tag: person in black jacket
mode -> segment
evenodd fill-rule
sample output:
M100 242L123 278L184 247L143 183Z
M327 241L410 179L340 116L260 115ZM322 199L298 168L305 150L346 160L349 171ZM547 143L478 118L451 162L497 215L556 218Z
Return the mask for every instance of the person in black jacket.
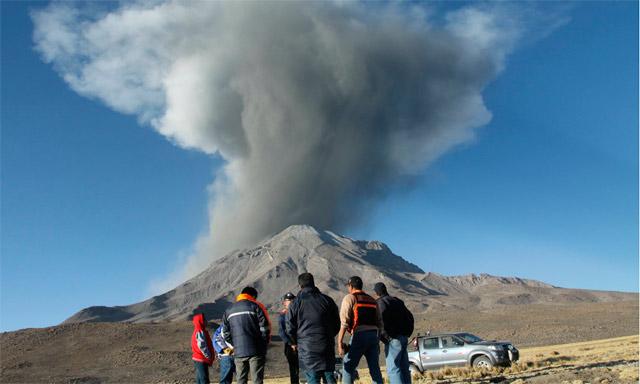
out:
M262 384L263 380L267 348L271 334L271 326L267 311L263 304L257 301L258 291L252 287L245 287L237 298L236 303L226 310L223 316L223 337L226 343L233 348L233 353L236 367L237 383L246 384L250 371L252 384Z
M301 288L300 292L290 305L286 317L286 332L298 353L300 364L303 368L308 384L319 384L323 377L328 384L336 384L334 374L336 361L335 356L335 338L340 328L338 308L332 298L321 293L315 286L313 275L309 273L304 273L298 276L298 282Z
M296 296L293 293L289 292L283 296L283 304L284 308L279 317L279 335L284 343L284 353L289 366L291 384L299 384L299 370L298 355L297 351L293 349L292 345L293 343L286 333L286 316L289 306Z
M408 340L413 331L414 325L414 319L412 314L406 307L402 300L395 297L390 296L384 283L378 282L374 287L377 303L382 315L385 332L387 336L384 341L385 347L386 367L390 384L411 384L411 378L407 348Z

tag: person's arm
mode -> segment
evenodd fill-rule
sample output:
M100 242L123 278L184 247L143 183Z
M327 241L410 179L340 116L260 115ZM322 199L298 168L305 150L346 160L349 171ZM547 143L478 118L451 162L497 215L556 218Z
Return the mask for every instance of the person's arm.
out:
M205 333L202 329L196 333L197 346L200 351L207 360L212 360L212 357L211 352L208 347Z
M334 336L338 334L341 327L340 319L339 310L336 304L333 299L327 296L329 302L330 310L329 320L331 327L331 335Z
M279 334L282 340L286 343L290 345L295 345L296 343L294 342L295 338L295 335L291 335L287 333L287 317L289 313L291 306L290 306L288 310L284 313L280 315L279 320Z
M339 332L338 335L338 352L339 356L343 357L345 355L345 351L343 347L343 342L344 336L347 330L345 327L341 327Z
M340 356L344 356L345 352L343 346L343 342L344 336L347 331L350 327L353 320L353 305L356 299L351 295L346 295L341 303L340 316L340 324L341 322L340 330L338 334L338 352Z
M230 324L228 319L227 312L225 312L223 316L223 327L222 325L221 335L224 341L227 345L227 346L232 348L233 350L233 342L231 332Z
M384 331L384 324L382 316L382 313L379 307L380 306L377 306L376 311L376 316L378 331L381 333L385 332Z
M382 298L377 300L376 299L377 307L377 324L379 333L379 337L381 341L385 344L389 342L389 337L384 327L385 318L388 318L388 312L392 310L392 307L387 307L386 301Z
M222 336L222 331L223 325L220 325L216 331L215 331L212 339L212 343L214 350L217 354L222 354L224 349L226 345L225 346L224 340Z
M376 300L379 310L383 317L383 319L387 308L387 305L383 298L380 298Z
M271 329L270 322L268 314L264 306L257 304L257 311L258 325L263 339L266 343L270 343Z
M297 316L298 308L295 301L290 304L288 309L285 315L285 333L288 339L290 344L294 350L297 349L297 330L298 326L297 321Z
M377 302L376 315L377 319L377 323L379 338L382 342L386 344L390 341L389 337L384 328L384 323L382 315L382 312L380 308L380 302Z

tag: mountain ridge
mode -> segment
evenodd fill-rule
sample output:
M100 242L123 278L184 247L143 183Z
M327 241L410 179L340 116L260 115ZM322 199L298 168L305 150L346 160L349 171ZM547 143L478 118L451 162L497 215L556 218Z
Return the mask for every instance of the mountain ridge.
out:
M259 299L272 311L279 309L281 296L288 291L297 292L297 276L303 272L313 272L318 288L339 302L346 292L344 285L349 276L358 275L363 278L366 290L371 290L375 282L384 281L391 294L401 297L412 310L419 312L441 308L463 309L472 308L485 309L516 304L590 302L632 300L635 294L560 288L540 281L515 277L494 276L487 273L447 276L425 271L392 252L387 245L379 241L355 240L326 230L322 231L308 225L293 225L262 241L254 247L234 251L215 261L199 274L169 291L134 304L113 307L93 306L81 310L62 323L106 321L111 322L142 322L183 320L196 312L204 312L209 319L218 319L244 286L253 285L259 292Z

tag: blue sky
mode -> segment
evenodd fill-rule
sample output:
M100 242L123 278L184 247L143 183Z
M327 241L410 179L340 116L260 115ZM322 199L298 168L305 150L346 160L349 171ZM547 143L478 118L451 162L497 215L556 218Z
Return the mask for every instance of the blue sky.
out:
M376 206L372 221L345 234L353 237L382 240L400 255L427 270L445 274L486 273L533 278L564 287L638 291L638 11L636 2L577 2L570 13L571 21L545 38L522 45L508 57L505 69L484 92L485 103L494 116L473 141L451 151L426 170L413 189L395 193ZM207 188L222 160L198 152L181 149L130 116L122 115L73 92L33 49L30 7L41 5L22 2L2 2L1 122L2 126L2 212L0 329L5 330L54 325L85 306L126 304L146 298L151 281L170 272L207 225Z

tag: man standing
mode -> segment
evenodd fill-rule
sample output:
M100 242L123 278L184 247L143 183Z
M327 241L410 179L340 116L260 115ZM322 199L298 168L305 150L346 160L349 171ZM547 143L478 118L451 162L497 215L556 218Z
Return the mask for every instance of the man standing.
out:
M352 384L358 364L362 356L366 358L373 384L382 384L383 380L378 361L379 355L379 337L384 336L384 328L382 318L376 301L362 290L363 286L362 278L356 276L351 276L346 285L350 293L344 297L340 311L341 328L338 337L338 350L343 359L343 384ZM343 341L346 331L351 334L350 346L347 351Z
M222 331L225 342L233 348L233 354L235 358L235 364L238 384L247 384L249 372L251 373L251 380L253 384L263 384L267 346L270 341L271 327L267 311L263 304L257 301L258 291L252 287L245 287L237 297L236 302L224 313Z
M286 333L286 317L290 304L296 297L294 294L289 292L283 296L283 302L284 310L280 313L279 322L279 334L284 343L284 353L289 366L291 384L299 384L299 373L298 354L296 350L294 350L292 346L293 342Z
M412 333L414 328L414 319L412 314L406 307L402 300L395 297L390 296L384 283L379 282L374 285L378 306L382 315L385 331L388 337L385 341L385 347L386 367L390 384L411 384L411 378L407 348L408 340Z
M286 317L286 332L292 343L294 348L298 350L298 355L306 377L308 384L319 384L323 377L327 384L336 384L334 375L335 367L335 336L338 332L340 323L337 305L330 297L321 293L315 286L313 275L309 273L304 273L298 276L298 282L301 289L296 299L290 304Z

